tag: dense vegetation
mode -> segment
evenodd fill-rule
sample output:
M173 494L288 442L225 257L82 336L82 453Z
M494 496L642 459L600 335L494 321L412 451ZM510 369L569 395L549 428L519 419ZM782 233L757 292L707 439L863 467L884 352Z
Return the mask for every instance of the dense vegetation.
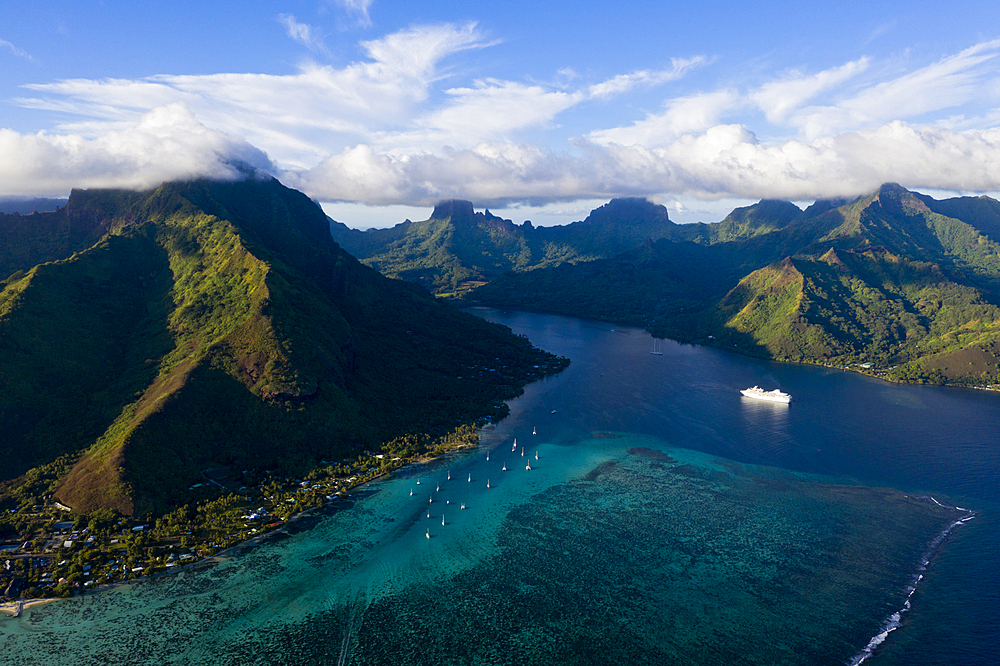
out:
M330 238L327 218L313 201L273 180L171 183L149 192L75 191L66 207L54 213L1 216L0 294L0 449L3 459L0 506L18 511L54 498L81 514L105 508L136 517L187 503L190 489L210 468L223 476L247 469L271 469L298 476L327 460L352 456L409 433L439 435L460 425L498 417L527 380L561 368L567 362L533 348L525 338L437 301L416 285L384 278L343 252Z
M719 224L682 227L671 236L610 258L527 273L509 273L473 292L472 298L490 304L543 310L641 325L662 336L717 345L775 359L861 368L893 380L978 385L1000 384L1000 203L985 197L937 201L890 184L852 202L819 202L804 212L787 203L765 201L736 211Z
M441 202L428 220L421 222L406 221L389 229L353 230L338 222L330 222L331 234L345 250L388 276L416 282L439 295L462 293L507 271L523 271L608 257L637 246L647 239L672 238L680 227L669 221L666 209L642 199L616 199L592 212L586 220L563 226L535 228L528 220L520 226L486 212L475 213L471 202L456 200Z

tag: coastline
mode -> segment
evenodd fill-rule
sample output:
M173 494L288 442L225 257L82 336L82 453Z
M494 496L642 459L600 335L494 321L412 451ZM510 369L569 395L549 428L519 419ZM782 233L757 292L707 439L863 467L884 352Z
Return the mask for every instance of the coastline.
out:
M136 584L186 571L195 571L213 566L243 553L237 552L248 547L262 545L261 542L280 533L291 536L284 528L290 524L310 516L317 511L328 508L350 496L350 491L364 487L381 478L389 476L394 472L416 465L425 465L451 454L471 449L479 445L478 441L474 444L461 444L435 455L426 455L416 458L397 468L381 472L344 489L344 496L337 495L335 499L327 500L319 507L314 506L292 515L273 530L258 534L230 546L218 552L189 563L135 579L121 580L108 583L96 584L81 594L76 594L66 597L53 597L29 599L19 597L13 600L0 602L0 621L18 619L24 616L24 612L42 604L76 598L82 596L107 592L120 586ZM477 435L492 424L488 423L476 430Z

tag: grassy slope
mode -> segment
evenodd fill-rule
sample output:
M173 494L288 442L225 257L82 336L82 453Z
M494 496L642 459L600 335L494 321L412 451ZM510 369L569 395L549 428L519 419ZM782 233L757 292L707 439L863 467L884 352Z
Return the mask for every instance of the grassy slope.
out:
M401 433L445 428L502 410L502 400L517 394L522 383L541 372L533 367L557 362L507 330L438 303L419 287L385 279L341 251L328 235L326 217L308 198L275 182L169 184L148 193L82 192L92 213L112 223L115 233L88 249L10 280L0 296L0 372L0 419L13 435L0 444L12 464L4 468L5 479L66 454L73 469L53 485L59 498L80 512L106 506L130 514L162 509L184 500L185 490L207 465L301 468L361 448L372 448ZM468 366L495 366L497 373L473 373Z

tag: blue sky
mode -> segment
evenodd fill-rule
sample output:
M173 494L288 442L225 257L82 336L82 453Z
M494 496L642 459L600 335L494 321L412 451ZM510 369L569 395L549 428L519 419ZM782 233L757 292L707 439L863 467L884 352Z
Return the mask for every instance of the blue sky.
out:
M358 228L425 218L438 199L460 197L519 222L561 223L579 219L615 195L645 196L667 206L675 221L718 221L731 207L769 197L806 203L821 197L858 195L890 180L932 194L1000 192L1000 2L876 2L847 6L842 2L685 2L579 3L326 0L254 3L1 2L0 9L0 195L65 196L72 187L150 187L170 178L231 177L235 161L255 165L320 201L335 218Z

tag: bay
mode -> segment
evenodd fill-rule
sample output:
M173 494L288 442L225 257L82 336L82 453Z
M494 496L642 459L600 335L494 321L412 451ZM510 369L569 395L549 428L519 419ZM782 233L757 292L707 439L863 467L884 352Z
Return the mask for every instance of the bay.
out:
M650 336L638 330L567 318L481 309L475 313L507 325L540 347L573 359L567 371L528 386L503 423L484 432L479 450L410 468L363 491L349 509L330 512L309 530L252 550L218 566L35 608L18 621L0 621L0 648L23 663L622 663L842 663L855 654L900 605L930 539L956 516L923 497L974 509L977 517L955 529L936 550L901 622L866 664L997 664L1000 552L996 531L999 396L987 392L893 385L843 371L758 361L714 349L663 342L663 355L653 356ZM756 384L793 393L791 406L742 399L737 390Z

